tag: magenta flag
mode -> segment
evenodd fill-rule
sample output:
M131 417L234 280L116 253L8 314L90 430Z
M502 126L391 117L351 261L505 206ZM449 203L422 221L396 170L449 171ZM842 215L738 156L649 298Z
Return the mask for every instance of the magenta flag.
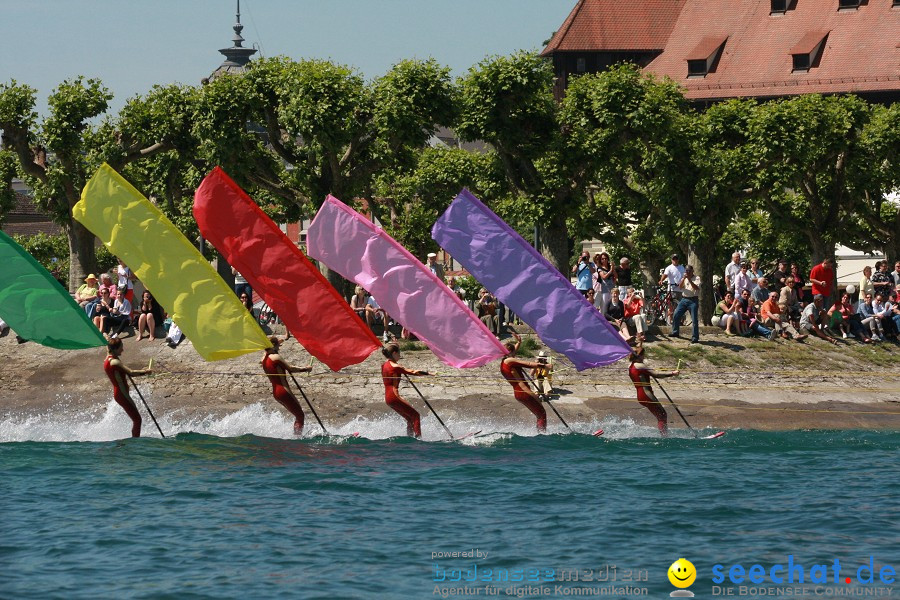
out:
M229 176L217 166L206 177L196 191L193 212L201 232L246 279L252 287L277 314L303 347L334 371L364 361L380 344L368 327L302 252Z
M484 286L534 330L547 346L567 356L579 370L612 363L630 355L631 349L607 320L576 290L572 284L539 253L501 219L465 188L454 200L432 228L432 237L459 262Z
M308 229L307 238L308 254L370 292L380 306L427 345L442 362L457 368L479 367L506 354L506 350L499 341L452 291L401 245L373 223L329 194Z

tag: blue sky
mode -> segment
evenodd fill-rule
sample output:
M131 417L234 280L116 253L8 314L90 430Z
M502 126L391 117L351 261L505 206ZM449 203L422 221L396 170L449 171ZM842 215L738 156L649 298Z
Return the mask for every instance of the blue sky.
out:
M180 83L197 84L224 60L217 50L231 45L236 0L0 0L0 33L3 50L0 54L0 83L14 79L38 89L39 108L43 113L46 95L62 80L79 75L100 78L115 95L110 108L117 111L128 97L147 91L154 84ZM241 0L241 18L246 46L257 44L264 56L286 55L293 58L324 58L355 67L368 78L376 77L404 58L434 58L460 75L487 56L508 54L519 49L538 49L562 23L576 0Z

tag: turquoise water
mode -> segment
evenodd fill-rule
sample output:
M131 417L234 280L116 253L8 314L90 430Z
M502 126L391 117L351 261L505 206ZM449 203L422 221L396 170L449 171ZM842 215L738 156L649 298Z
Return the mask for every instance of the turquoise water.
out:
M673 589L665 575L670 564L683 555L695 564L699 577L691 588L698 597L711 597L713 565L796 562L808 566L840 560L847 573L873 556L875 566L900 567L900 433L847 431L777 433L735 430L718 440L658 439L650 428L609 421L604 439L582 434L531 436L520 433L495 433L458 442L420 441L382 435L393 434L394 421L351 425L374 437L283 439L255 434L239 435L241 416L188 424L198 429L232 431L233 436L183 432L167 439L76 441L108 437L127 428L112 409L64 425L40 418L0 423L0 598L434 598L474 577L468 597L483 597L492 585L500 597L568 597L575 591L630 586L637 591L612 589L605 597L667 597ZM243 415L274 429L290 425L282 415L256 407ZM485 557L438 557L437 553L476 550ZM757 597L760 592L733 588L732 597ZM586 574L595 580L603 570L608 582L584 582ZM580 581L559 582L577 569ZM426 428L426 437L438 438L438 430ZM862 589L856 583L831 589ZM174 428L171 417L160 424Z

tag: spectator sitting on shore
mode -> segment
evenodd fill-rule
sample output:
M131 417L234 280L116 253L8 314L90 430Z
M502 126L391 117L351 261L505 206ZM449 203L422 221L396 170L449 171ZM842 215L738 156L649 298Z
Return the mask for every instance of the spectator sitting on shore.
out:
M813 302L806 306L803 310L800 320L800 332L806 334L811 333L817 337L836 345L837 341L824 333L821 326L822 320L824 297L822 294L816 294L813 299Z
M785 286L779 291L779 306L783 314L793 322L797 322L801 317L802 306L799 299L799 293L793 276L788 276L785 280Z
M827 316L829 320L829 326L836 331L840 331L843 339L848 339L850 331L850 317L852 309L850 304L849 295L845 291L839 300L837 300L827 312Z
M773 291L769 293L769 298L762 304L761 309L762 322L765 327L771 328L784 339L790 339L792 335L796 341L801 341L809 336L804 334L800 334L790 323L788 319L783 319L780 308L777 303L778 293Z
M625 320L624 305L620 300L618 287L612 287L610 294L610 300L604 315L607 320L618 330L621 336L626 342L630 342L632 338L629 333L626 321Z
M647 329L647 324L646 319L643 313L644 302L641 296L633 287L628 287L625 305L625 323L631 322L635 326L636 334L636 338L639 344L645 340L645 333Z
M869 328L871 332L871 340L879 342L882 341L881 332L881 326L880 319L876 318L873 306L873 297L871 293L866 293L863 300L861 300L857 308L857 311L861 319L861 324Z
M115 330L110 337L115 339L122 331L127 326L131 323L131 318L132 306L127 297L128 288L127 285L119 285L117 297L115 301L108 317L107 322L110 332L115 326Z
M96 276L94 274L90 274L84 279L85 283L83 284L76 290L74 299L82 308L86 308L89 303L98 299L99 295L98 285Z
M93 321L96 327L102 332L106 333L108 325L107 321L114 303L110 297L110 292L108 289L100 290L100 300L94 304L93 311L94 314Z
M743 334L744 332L741 326L740 307L740 302L735 299L732 291L727 291L723 299L717 304L713 318L718 326L724 329L727 335Z
M893 323L891 319L891 306L889 301L885 303L883 294L877 291L872 303L873 312L881 330L881 334L882 338L891 337Z
M111 276L107 273L102 273L100 277L100 284L98 287L98 297L94 300L87 303L84 308L87 314L88 318L93 320L95 313L97 303L99 303L102 292L105 288L109 293L109 299L113 301L115 300L117 293L117 288L112 283Z
M754 302L758 305L760 305L768 300L771 291L768 288L768 279L765 277L759 277L757 287L752 290L751 295Z

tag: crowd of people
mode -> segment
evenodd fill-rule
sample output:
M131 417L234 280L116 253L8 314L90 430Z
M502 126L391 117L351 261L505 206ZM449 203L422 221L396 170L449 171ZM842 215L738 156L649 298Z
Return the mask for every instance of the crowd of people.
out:
M865 267L858 288L851 285L840 293L836 284L835 259L827 258L812 268L806 278L796 263L780 260L771 273L765 273L757 259L744 259L736 251L724 270L721 291L717 296L712 325L722 328L726 334L802 340L814 336L833 344L839 339L855 338L866 344L897 338L900 328L900 262L896 263L892 272L888 261L877 261L873 267ZM571 270L576 288L618 329L624 340L641 343L647 332L646 305L640 291L634 288L630 260L624 256L615 267L607 252L593 255L583 252ZM668 317L672 325L672 337L679 337L684 314L690 313L692 320L691 342L699 342L699 308L700 280L691 265L682 265L679 255L673 253L670 264L663 270L657 284L665 287L672 300L673 309Z

